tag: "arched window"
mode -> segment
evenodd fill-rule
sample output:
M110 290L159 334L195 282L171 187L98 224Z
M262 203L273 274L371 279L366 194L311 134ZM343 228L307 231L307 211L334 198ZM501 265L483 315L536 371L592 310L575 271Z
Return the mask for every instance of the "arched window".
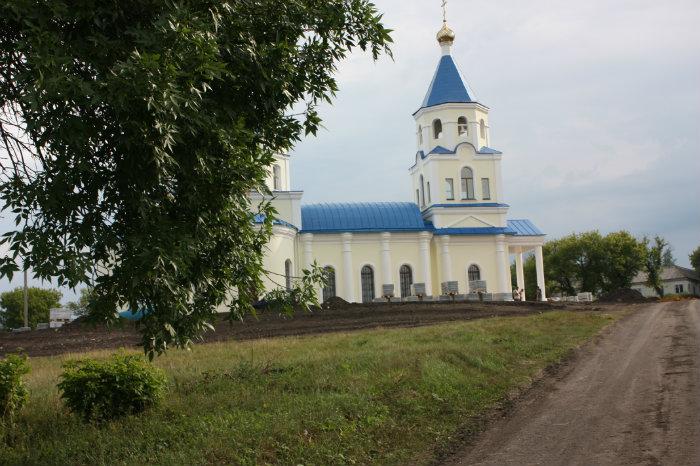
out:
M471 265L468 270L468 278L469 282L481 281L481 276L480 269L477 265Z
M434 139L439 139L441 136L443 130L441 120L437 119L433 121L433 135Z
M323 302L327 301L331 298L336 296L336 282L335 269L330 266L326 266L324 269L326 276L326 282L323 288Z
M362 299L362 303L370 303L374 300L375 296L374 275L373 269L370 266L366 265L361 269L361 277Z
M292 261L288 259L285 262L285 285L287 290L291 290L292 286Z
M281 170L280 166L276 164L276 165L273 166L273 190L281 190Z
M422 127L420 124L418 127L418 132L419 144L423 145L423 138Z
M458 135L460 136L469 134L468 133L468 121L466 117L463 116L458 118Z
M474 188L474 177L473 172L469 167L464 167L461 171L461 198L464 200L471 200L475 199Z
M409 265L402 265L400 268L400 287L401 297L403 298L407 297L411 295L411 286L413 283L412 270Z
M421 207L425 207L426 203L425 202L425 197L424 178L422 174L420 177L420 203Z
M427 182L426 187L427 195L427 199L429 205L431 202L431 195L430 182Z
M480 132L481 138L485 139L486 137L486 127L484 119L481 119L480 122Z

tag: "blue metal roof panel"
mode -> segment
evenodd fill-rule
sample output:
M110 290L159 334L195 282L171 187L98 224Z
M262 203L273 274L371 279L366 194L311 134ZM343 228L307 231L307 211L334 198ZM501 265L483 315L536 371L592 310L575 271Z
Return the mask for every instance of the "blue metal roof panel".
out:
M461 208L465 207L470 208L506 208L511 207L507 204L499 203L456 203L452 204L434 204L428 207L428 209L437 208Z
M433 233L437 236L450 235L460 236L458 235L514 235L515 231L507 227L470 227L468 228L451 228L435 229Z
M318 204L302 206L302 232L332 233L337 232L368 232L391 231L423 231L427 229L417 205L413 203L388 202L384 203L346 203Z
M446 103L467 103L474 102L467 87L464 82L454 61L450 55L444 55L441 58L437 69L427 93L420 108L430 107Z
M298 229L297 227L283 220L277 219L273 220L273 225L283 226L294 229ZM254 223L259 224L263 223L266 217L262 214L256 214L254 217Z
M543 232L529 220L525 219L519 219L515 220L507 220L508 227L514 231L516 236L546 236Z
M478 154L495 155L502 155L502 152L492 148L487 147L483 146L478 152Z
M432 154L445 155L452 155L456 153L455 151L452 151L444 147L440 146L436 146L435 148L430 151L428 155Z

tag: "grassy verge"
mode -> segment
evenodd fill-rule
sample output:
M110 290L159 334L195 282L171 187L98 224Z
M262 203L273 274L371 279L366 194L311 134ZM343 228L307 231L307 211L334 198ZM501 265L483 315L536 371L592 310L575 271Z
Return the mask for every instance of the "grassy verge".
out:
M493 319L400 330L381 330L310 337L200 345L191 352L173 351L155 363L167 371L172 383L166 402L156 410L99 427L84 424L64 411L55 387L63 357L31 359L32 371L28 380L32 397L7 445L0 440L0 464L318 464L399 464L428 462L469 420L502 399L510 390L527 383L540 369L558 360L616 318L606 314L557 312L527 317Z

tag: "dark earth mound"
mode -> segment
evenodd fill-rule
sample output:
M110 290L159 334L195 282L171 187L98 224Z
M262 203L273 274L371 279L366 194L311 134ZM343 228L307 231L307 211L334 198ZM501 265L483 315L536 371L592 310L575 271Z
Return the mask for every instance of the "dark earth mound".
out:
M631 303L644 302L648 300L638 290L628 289L620 289L615 291L614 291L601 295L598 300L601 302L614 303Z
M267 311L260 311L256 317L249 316L242 321L231 321L223 315L213 323L215 330L206 334L203 341L209 342L306 335L380 328L414 327L445 322L463 321L493 317L524 316L557 310L578 311L598 311L604 309L585 304L543 303L436 303L348 304L339 299L331 300L331 308L307 313L299 312L290 317ZM0 356L10 353L22 352L32 356L43 356L127 347L137 347L142 339L135 322L126 321L115 327L77 322L56 330L41 330L23 333L0 332Z

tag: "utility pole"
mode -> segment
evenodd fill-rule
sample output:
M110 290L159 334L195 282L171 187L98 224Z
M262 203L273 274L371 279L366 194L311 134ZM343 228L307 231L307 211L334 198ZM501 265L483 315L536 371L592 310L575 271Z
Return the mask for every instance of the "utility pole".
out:
M28 306L28 271L25 267L24 274L24 307L23 311L24 319L24 327L29 329Z

